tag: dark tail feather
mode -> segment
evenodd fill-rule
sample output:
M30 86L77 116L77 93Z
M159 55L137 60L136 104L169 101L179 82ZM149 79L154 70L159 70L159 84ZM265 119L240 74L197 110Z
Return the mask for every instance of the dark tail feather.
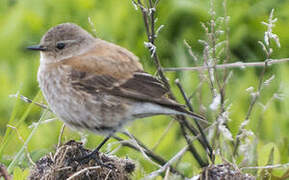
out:
M170 108L175 110L179 112L181 113L179 114L186 115L187 115L198 120L203 121L207 123L207 122L206 118L202 116L192 112L184 108L184 106L178 104L176 105L172 105Z

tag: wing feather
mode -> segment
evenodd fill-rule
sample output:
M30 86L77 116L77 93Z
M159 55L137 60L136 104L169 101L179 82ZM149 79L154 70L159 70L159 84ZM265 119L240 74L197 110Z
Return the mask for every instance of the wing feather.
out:
M99 39L94 48L87 52L78 56L68 58L62 61L62 64L69 67L69 78L73 87L84 92L88 93L93 96L97 96L99 92L122 97L139 101L156 103L185 113L190 114L182 105L166 97L167 90L159 80L149 74L144 72L141 65L138 61L137 57L127 50L119 46L100 40Z

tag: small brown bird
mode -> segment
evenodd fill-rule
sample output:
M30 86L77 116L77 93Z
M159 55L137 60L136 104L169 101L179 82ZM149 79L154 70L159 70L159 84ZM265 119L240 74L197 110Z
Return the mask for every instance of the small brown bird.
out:
M39 45L27 47L28 49L40 51L40 64L38 72L38 80L40 87L47 102L52 111L67 125L73 128L87 130L108 135L98 149L106 142L113 133L121 129L124 124L135 119L156 115L164 114L171 115L188 115L202 121L204 118L187 110L181 105L174 101L166 97L167 90L160 81L144 71L136 56L126 49L119 46L94 37L82 28L72 23L63 23L52 28L43 36Z

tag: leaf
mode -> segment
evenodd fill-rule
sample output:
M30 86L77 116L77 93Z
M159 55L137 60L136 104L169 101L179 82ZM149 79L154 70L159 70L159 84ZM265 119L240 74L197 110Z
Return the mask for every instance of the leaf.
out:
M27 178L29 174L29 169L22 170L21 168L17 167L16 167L13 172L13 180L23 180L27 179Z
M270 180L272 176L272 169L262 169L260 173L260 174L261 179L268 180L266 179ZM266 165L272 165L272 164L274 160L274 147L272 147L270 152L268 161Z
M258 166L263 166L275 164L279 163L280 157L279 150L277 146L273 143L269 143L263 146L258 148Z
M279 153L277 146L273 143L268 143L270 144L267 144L260 149L258 153L259 158L258 161L258 166L266 166L275 164L279 163L280 156ZM265 180L273 179L279 179L272 174L273 170L274 169L270 169L266 168L268 169L263 169L261 170L259 175L260 179Z

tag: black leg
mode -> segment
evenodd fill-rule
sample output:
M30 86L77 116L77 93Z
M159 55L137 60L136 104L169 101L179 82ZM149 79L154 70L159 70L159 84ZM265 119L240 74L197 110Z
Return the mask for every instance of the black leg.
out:
M109 140L112 135L111 133L110 135L106 136L106 138L98 145L94 151L91 152L98 151L99 151L104 144Z
M102 164L99 157L99 151L104 144L110 139L113 134L108 135L98 146L97 146L95 150L94 150L88 154L79 158L75 159L79 162L85 163L90 159L92 158L96 160L98 164Z

